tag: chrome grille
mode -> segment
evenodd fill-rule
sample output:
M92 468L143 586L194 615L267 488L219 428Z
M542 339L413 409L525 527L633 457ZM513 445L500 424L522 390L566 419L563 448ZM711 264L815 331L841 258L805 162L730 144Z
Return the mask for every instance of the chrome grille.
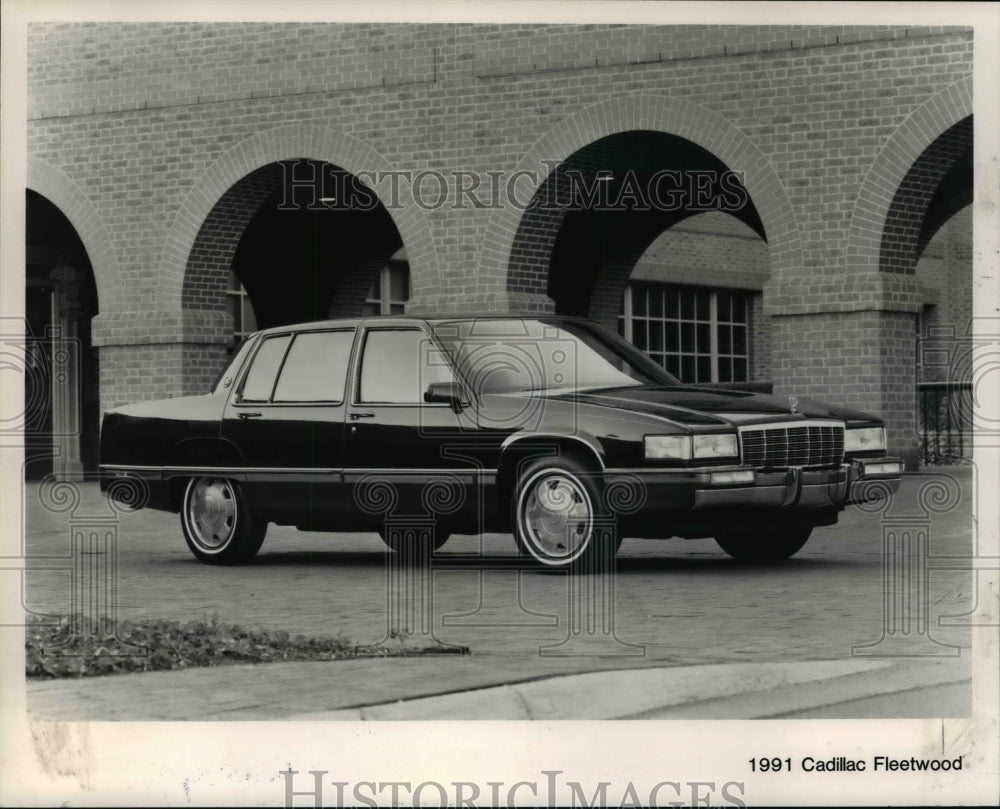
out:
M818 466L836 465L843 462L844 448L844 428L842 424L827 422L794 422L777 425L748 426L739 429L742 464L757 467Z

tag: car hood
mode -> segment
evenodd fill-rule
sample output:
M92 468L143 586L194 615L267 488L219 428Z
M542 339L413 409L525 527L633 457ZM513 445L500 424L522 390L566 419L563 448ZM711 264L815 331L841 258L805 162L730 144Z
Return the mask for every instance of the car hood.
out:
M799 398L711 388L701 388L686 385L657 387L640 386L577 392L550 397L662 417L689 424L742 424L817 418L880 423L876 417L851 409Z

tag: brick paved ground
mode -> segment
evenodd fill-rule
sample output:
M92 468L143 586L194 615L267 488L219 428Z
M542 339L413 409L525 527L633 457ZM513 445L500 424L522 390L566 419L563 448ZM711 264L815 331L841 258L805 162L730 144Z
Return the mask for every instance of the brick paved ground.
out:
M616 640L605 638L578 645L570 656L541 657L539 648L559 643L569 634L567 577L533 572L521 573L519 597L517 572L496 568L509 559L513 539L499 534L484 537L483 570L439 569L433 575L433 633L443 642L470 646L472 658L397 664L381 660L378 674L359 687L378 693L428 693L502 680L610 668L738 662L850 660L852 646L877 642L883 635L882 517L850 509L837 526L818 530L802 553L785 564L743 568L716 549L713 541L625 541L619 559L615 605ZM196 563L185 547L174 515L140 511L123 517L119 528L119 618L156 617L182 620L216 613L224 621L312 635L342 635L359 643L377 643L386 633L386 552L375 535L322 535L272 528L255 564L238 568L213 568ZM961 500L946 512L929 515L931 565L936 557L968 558L971 548L970 469L953 468L907 478L884 524L919 526L927 523L918 496L932 479L961 492ZM937 621L969 611L975 604L974 583L968 569L932 569L928 575L927 624L896 625L928 650L946 653L944 645L969 646L968 618L943 627ZM29 555L64 555L68 549L69 519L38 508L35 487L28 489L27 544ZM43 569L53 565L52 559L29 563L27 603L35 611L65 612L70 604L70 573ZM441 563L479 548L479 538L457 536L443 548ZM102 508L96 489L87 483L76 521ZM407 684L404 672L412 670L418 681Z

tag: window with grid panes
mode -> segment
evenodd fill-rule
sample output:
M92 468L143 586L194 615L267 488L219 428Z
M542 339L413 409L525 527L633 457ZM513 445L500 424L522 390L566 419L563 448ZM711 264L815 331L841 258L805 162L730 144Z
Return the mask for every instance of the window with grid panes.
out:
M400 314L404 312L405 304L409 296L409 271L407 262L393 261L380 270L378 277L369 290L362 311L362 316L368 316L382 314Z
M747 381L749 372L748 351L748 296L746 292L634 281L626 288L619 323L620 333L671 373L687 383Z

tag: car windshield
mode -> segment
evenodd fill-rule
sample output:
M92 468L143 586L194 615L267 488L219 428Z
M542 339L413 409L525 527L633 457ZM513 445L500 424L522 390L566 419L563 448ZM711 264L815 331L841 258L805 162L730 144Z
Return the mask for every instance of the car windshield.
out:
M593 323L553 318L478 318L440 322L433 326L436 335L448 349L461 372L478 393L542 392L559 393L651 385L680 385L679 381L625 340Z

